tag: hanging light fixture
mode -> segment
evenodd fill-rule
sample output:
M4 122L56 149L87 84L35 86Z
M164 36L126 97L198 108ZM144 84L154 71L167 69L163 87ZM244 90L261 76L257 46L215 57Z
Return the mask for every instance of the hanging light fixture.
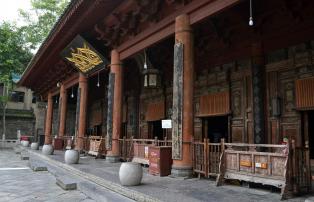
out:
M72 88L71 98L74 98L73 85Z
M253 26L254 25L252 13L252 0L250 0L250 13L249 22L249 26Z
M100 73L98 71L98 78L97 85L95 86L100 87L100 76L99 78L100 74L99 76Z
M58 101L58 97L56 95L56 102L55 102L57 105Z
M143 72L142 72L144 80L144 88L158 88L160 85L160 76L159 71L158 69L150 68L148 67L147 63L147 59L146 50L144 50L144 59Z

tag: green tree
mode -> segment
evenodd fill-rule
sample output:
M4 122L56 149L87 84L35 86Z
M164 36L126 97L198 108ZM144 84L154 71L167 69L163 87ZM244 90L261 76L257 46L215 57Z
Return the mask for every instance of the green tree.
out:
M57 21L64 10L69 3L70 0L31 0L31 4L32 8L30 11L24 10L19 10L20 15L25 24L25 25L20 27L21 31L22 31L26 41L28 42L28 46L32 49L36 49L44 40L48 35L53 26Z
M17 74L21 74L24 70L31 58L32 54L29 49L25 45L25 41L21 34L20 30L13 25L8 23L2 23L0 26L0 82L9 82L13 73Z
M12 74L22 74L26 67L29 61L31 60L32 54L29 49L25 45L25 41L21 34L20 30L13 25L8 23L2 23L0 26L0 83L3 84L3 88L2 93L3 92L0 96L0 109L2 110L3 132L3 138L5 138L5 134L6 130L5 125L5 117L8 99L9 99L9 91L12 87Z

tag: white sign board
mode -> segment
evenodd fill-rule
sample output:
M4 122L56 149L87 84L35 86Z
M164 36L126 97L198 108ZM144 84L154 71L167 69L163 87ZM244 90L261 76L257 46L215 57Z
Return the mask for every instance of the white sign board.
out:
M162 127L163 129L167 129L172 128L172 120L170 119L166 120L162 120Z

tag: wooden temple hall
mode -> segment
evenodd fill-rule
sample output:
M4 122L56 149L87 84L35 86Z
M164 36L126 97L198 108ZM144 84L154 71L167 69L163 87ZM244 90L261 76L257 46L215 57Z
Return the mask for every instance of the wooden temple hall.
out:
M228 178L280 187L283 197L290 193L302 193L311 191L311 166L314 162L314 2L310 0L128 0L98 0L92 1L74 0L70 4L36 54L23 75L20 84L32 89L47 102L44 144L53 144L55 149L74 149L94 155L105 157L107 162L134 161L149 165L150 173L159 175L216 177L217 185L222 185Z

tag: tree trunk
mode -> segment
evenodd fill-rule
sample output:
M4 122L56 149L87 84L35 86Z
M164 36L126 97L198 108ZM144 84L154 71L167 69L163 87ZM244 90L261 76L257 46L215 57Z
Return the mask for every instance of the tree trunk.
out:
M2 139L5 140L6 138L6 104L4 104L3 107L3 118L2 116L3 122L3 132Z

